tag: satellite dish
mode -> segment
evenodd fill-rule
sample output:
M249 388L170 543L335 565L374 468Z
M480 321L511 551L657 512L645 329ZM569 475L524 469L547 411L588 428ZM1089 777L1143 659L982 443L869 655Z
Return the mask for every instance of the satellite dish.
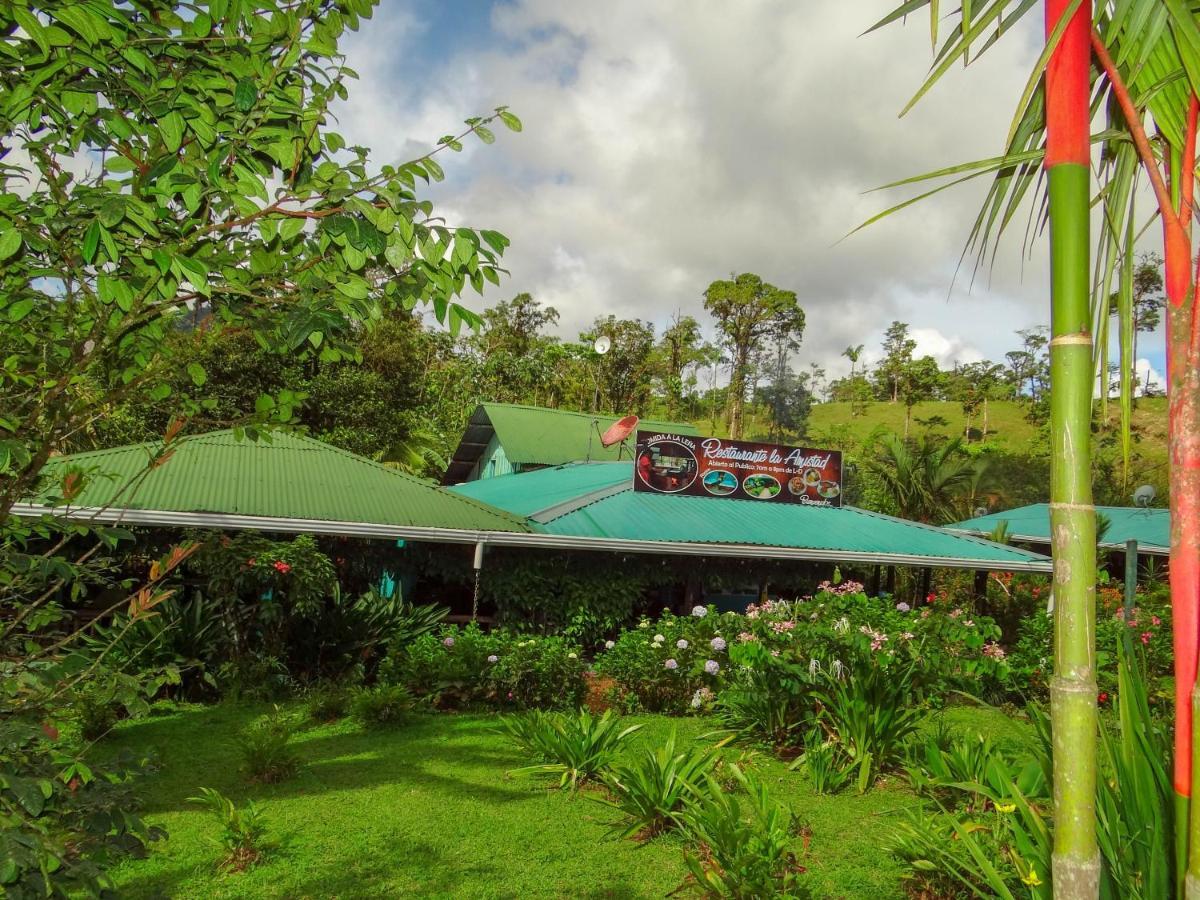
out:
M984 506L974 508L973 515L975 518L982 517L988 515L988 507Z
M633 432L639 421L637 415L628 415L613 423L601 436L601 443L605 448L622 442Z
M611 339L605 335L600 335L594 342L593 347L596 353L600 355L606 354L611 349Z
M1146 484L1139 487L1134 491L1132 498L1135 505L1142 508L1148 508L1155 498L1156 494L1156 489L1151 485Z

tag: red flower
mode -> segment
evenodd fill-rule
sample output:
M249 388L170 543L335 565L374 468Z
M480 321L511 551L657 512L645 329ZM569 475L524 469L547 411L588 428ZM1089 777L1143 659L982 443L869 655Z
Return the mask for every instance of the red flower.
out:
M1152 632L1143 632L1141 635L1141 639L1144 644L1148 644L1152 637Z
M1100 691L1097 698L1099 704L1104 704L1108 702L1109 697L1107 693L1103 691Z
M248 567L253 567L256 563L256 558L251 558L247 560L246 565Z
M1161 625L1161 619L1157 616L1151 616L1152 625L1157 626Z
M49 722L45 722L40 726L43 732L50 741L57 741L59 738L59 729Z
M291 570L291 566L287 563L281 560L277 560L272 566L281 574L288 574Z
M932 604L936 599L936 593L930 592L926 598L926 602Z
M68 787L71 792L74 793L77 791L81 783L79 777L72 777L68 783Z

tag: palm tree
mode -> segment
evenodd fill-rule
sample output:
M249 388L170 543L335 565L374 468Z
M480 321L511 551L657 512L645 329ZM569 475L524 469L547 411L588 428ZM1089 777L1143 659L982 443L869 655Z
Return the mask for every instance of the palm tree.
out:
M987 245L1004 230L1032 186L1041 184L1039 169L1044 162L1048 172L1053 268L1059 274L1068 258L1076 270L1085 264L1086 216L1073 198L1069 238L1054 226L1055 216L1065 226L1063 177L1053 177L1063 160L1055 155L1056 135L1065 123L1080 151L1092 120L1104 125L1090 140L1099 147L1099 186L1094 198L1100 223L1090 312L1099 337L1095 371L1106 369L1107 326L1115 278L1122 371L1133 364L1135 245L1142 223L1135 210L1140 178L1149 182L1162 228L1165 261L1172 536L1170 576L1175 648L1175 738L1174 771L1177 872L1187 871L1188 896L1200 896L1200 805L1191 804L1194 736L1193 703L1200 704L1196 665L1200 650L1200 398L1200 318L1197 313L1196 254L1192 238L1200 84L1200 25L1193 4L1173 0L1099 0L1091 27L1092 0L1046 0L1047 46L1025 88L1002 156L932 173L932 177L995 175L992 187L968 239L968 248L986 256ZM934 69L918 98L995 23L998 35L1011 29L1017 16L1034 6L994 0L971 9L965 2L958 12L960 22L938 54ZM1056 778L1063 783L1095 777L1091 735L1083 735L1086 717L1080 716L1075 735L1054 738L1071 751L1068 759L1055 758ZM1056 839L1056 859L1081 860L1090 847L1076 824L1091 821L1084 806L1059 801L1059 834L1067 822L1073 834ZM1079 634L1064 629L1089 630L1090 619L1064 615L1056 621L1059 677L1069 674L1083 657ZM1127 460L1130 452L1131 379L1121 379L1122 446ZM938 25L937 2L904 2L884 23L929 5L935 43ZM1074 319L1077 303L1062 308L1055 297L1054 320ZM1079 153L1073 178L1080 180L1091 155ZM1069 71L1073 90L1063 90L1059 76ZM1097 66L1089 70L1086 35ZM1069 98L1075 110L1067 118L1062 106ZM1074 534L1070 543L1076 550L1086 541ZM1062 896L1077 896L1073 880ZM1072 590L1071 609L1080 603ZM1073 685L1082 697L1086 684Z
M974 495L984 468L982 463L969 457L963 450L962 441L958 438L942 442L926 434L920 442L908 442L892 432L878 438L876 455L865 463L868 469L878 479L882 492L893 512L904 519L930 524L942 524L960 518L963 507Z
M842 351L841 355L847 358L851 363L850 379L854 379L856 372L856 365L864 349L864 345L860 344L856 346L849 346Z

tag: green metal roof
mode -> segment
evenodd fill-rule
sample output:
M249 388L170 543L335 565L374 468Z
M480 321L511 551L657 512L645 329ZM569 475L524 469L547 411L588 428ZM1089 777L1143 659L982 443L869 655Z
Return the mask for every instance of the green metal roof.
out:
M453 484L466 479L493 435L497 437L510 464L524 466L546 466L586 460L615 461L622 457L632 458L634 439L632 435L623 445L601 446L600 435L620 417L520 405L488 402L480 405L472 416L448 468L444 483ZM686 423L641 419L638 429L699 436L696 427Z
M535 528L547 534L604 539L755 546L817 551L813 558L973 568L1049 570L1050 560L1043 555L852 507L832 508L731 499L652 494L632 491L632 462L567 465L465 483L446 490L531 518Z
M1128 540L1137 540L1141 552L1160 555L1169 553L1170 537L1170 518L1168 509L1098 506L1097 513L1106 516L1110 523L1100 546L1122 549ZM984 535L990 534L1003 522L1007 523L1008 532L1011 539L1036 543L1050 543L1049 504L1039 503L970 519L947 526L952 530Z
M315 520L426 528L529 532L524 519L464 497L445 493L433 484L311 438L279 432L257 441L237 439L228 429L181 439L176 449L160 466L147 470L147 464L161 444L139 444L52 458L46 470L52 480L69 468L82 470L88 478L83 489L72 501L72 508L141 510L281 519ZM47 494L34 502L45 506Z

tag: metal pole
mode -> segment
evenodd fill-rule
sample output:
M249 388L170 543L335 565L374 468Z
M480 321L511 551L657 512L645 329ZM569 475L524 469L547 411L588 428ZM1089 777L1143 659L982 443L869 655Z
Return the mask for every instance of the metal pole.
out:
M480 592L480 579L483 562L484 548L484 544L481 540L475 543L474 552L473 564L474 572L474 586L472 610L472 622L477 621L478 608Z
M1127 622L1129 619L1129 615L1133 607L1137 587L1138 543L1136 539L1131 539L1126 541L1125 550L1124 591L1124 602Z

